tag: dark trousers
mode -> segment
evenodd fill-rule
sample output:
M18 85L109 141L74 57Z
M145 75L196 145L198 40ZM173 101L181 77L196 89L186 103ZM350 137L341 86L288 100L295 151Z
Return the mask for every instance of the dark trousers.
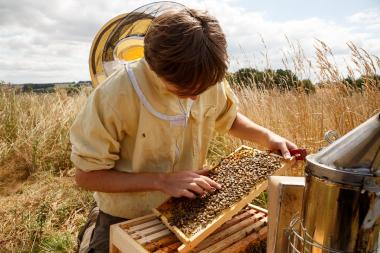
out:
M110 225L118 223L128 220L123 218L113 216L105 213L99 210L99 214L97 218L95 228L94 228L89 247L89 252L94 253L108 253L109 251L109 247Z

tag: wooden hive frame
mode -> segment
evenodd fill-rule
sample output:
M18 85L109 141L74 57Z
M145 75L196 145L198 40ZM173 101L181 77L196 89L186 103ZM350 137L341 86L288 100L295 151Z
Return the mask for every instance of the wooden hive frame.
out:
M110 229L110 252L113 253L172 253L176 252L181 253L186 252L187 248L182 247L183 243L162 223L162 221L153 214L112 225ZM198 246L191 250L191 252L204 253L238 253L245 249L251 244L265 239L267 234L267 210L261 208L250 204L248 204L244 210L242 210L231 219L227 221L210 235L201 242Z
M251 202L267 188L268 184L268 180L266 179L257 185L251 190L249 194L244 197L236 203L225 210L220 214L211 222L205 227L200 230L190 237L186 236L178 227L172 226L169 222L168 214L164 210L170 209L169 203L170 199L159 207L153 210L153 211L162 221L183 243L178 250L185 253L196 247L200 243L223 224L230 219L244 207ZM295 159L293 157L290 161L283 160L282 167L275 172L274 175L281 175L295 163ZM263 152L246 146L241 146L228 156L231 156L243 149L249 149L254 150L257 152ZM283 157L273 154L269 154L278 157Z

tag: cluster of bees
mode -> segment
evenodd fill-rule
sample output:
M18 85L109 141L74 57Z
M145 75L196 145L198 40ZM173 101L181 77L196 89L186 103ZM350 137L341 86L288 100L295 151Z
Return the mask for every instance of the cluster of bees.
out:
M277 170L281 167L281 158L266 153L251 149L242 149L233 153L222 160L218 166L211 170L208 176L215 181L222 185L222 189L200 196L195 199L182 198L172 199L171 210L171 214L169 220L170 224L179 228L185 235L190 236L195 234L200 230L205 227L213 220L224 210L236 203L251 192L257 185L265 180Z

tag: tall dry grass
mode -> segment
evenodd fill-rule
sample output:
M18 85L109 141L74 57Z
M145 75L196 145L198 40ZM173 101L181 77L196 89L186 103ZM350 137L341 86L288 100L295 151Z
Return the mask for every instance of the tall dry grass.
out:
M0 185L0 193L2 193L7 181L12 179L12 174L17 173L19 177L26 178L38 171L53 171L57 173L63 173L71 166L68 157L70 150L70 145L68 141L69 128L81 105L85 102L86 96L86 91L75 97L69 97L64 90L58 90L53 94L46 94L38 95L31 93L19 93L15 90L9 87L2 87L0 91L0 171L1 184Z
M70 146L68 136L69 128L76 114L85 102L88 90L70 97L63 91L45 95L29 94L20 94L4 86L0 90L0 213L2 219L0 226L0 252L72 252L75 248L75 238L79 227L85 220L89 208L93 203L90 194L75 187L72 179L73 170L69 160ZM312 72L323 85L316 88L315 92L308 94L301 90L295 91L261 90L242 88L235 91L240 100L240 109L254 121L284 136L313 152L326 145L323 136L327 130L335 129L341 136L380 110L380 93L378 81L374 76L379 72L380 60L352 44L348 44L352 54L351 64L348 68L348 72L352 77L365 76L365 88L360 90L352 89L345 85L344 76L334 63L333 52L321 41L316 47L316 61L312 62L305 57L300 45L290 43L290 50L284 56L283 64L301 78L307 78ZM208 158L211 164L244 142L226 136L216 136L210 146Z
M0 89L0 215L0 252L68 252L73 250L76 243L74 236L77 232L78 228L85 220L85 216L93 202L90 193L78 189L74 186L72 178L73 170L69 158L70 151L69 136L69 128L76 114L85 102L88 91L84 90L77 96L69 97L64 90L58 90L53 94L44 94L20 93L16 90L3 85Z

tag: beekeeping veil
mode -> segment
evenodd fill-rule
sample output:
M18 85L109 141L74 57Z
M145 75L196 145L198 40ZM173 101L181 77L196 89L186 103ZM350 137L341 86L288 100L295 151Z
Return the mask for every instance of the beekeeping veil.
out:
M118 66L121 62L132 61L143 57L144 53L144 37L153 19L160 15L166 11L174 9L180 9L186 7L178 3L167 1L163 1L145 5L136 9L131 12L119 15L107 22L98 32L93 41L90 53L89 62L90 74L93 86L95 87L115 71Z

